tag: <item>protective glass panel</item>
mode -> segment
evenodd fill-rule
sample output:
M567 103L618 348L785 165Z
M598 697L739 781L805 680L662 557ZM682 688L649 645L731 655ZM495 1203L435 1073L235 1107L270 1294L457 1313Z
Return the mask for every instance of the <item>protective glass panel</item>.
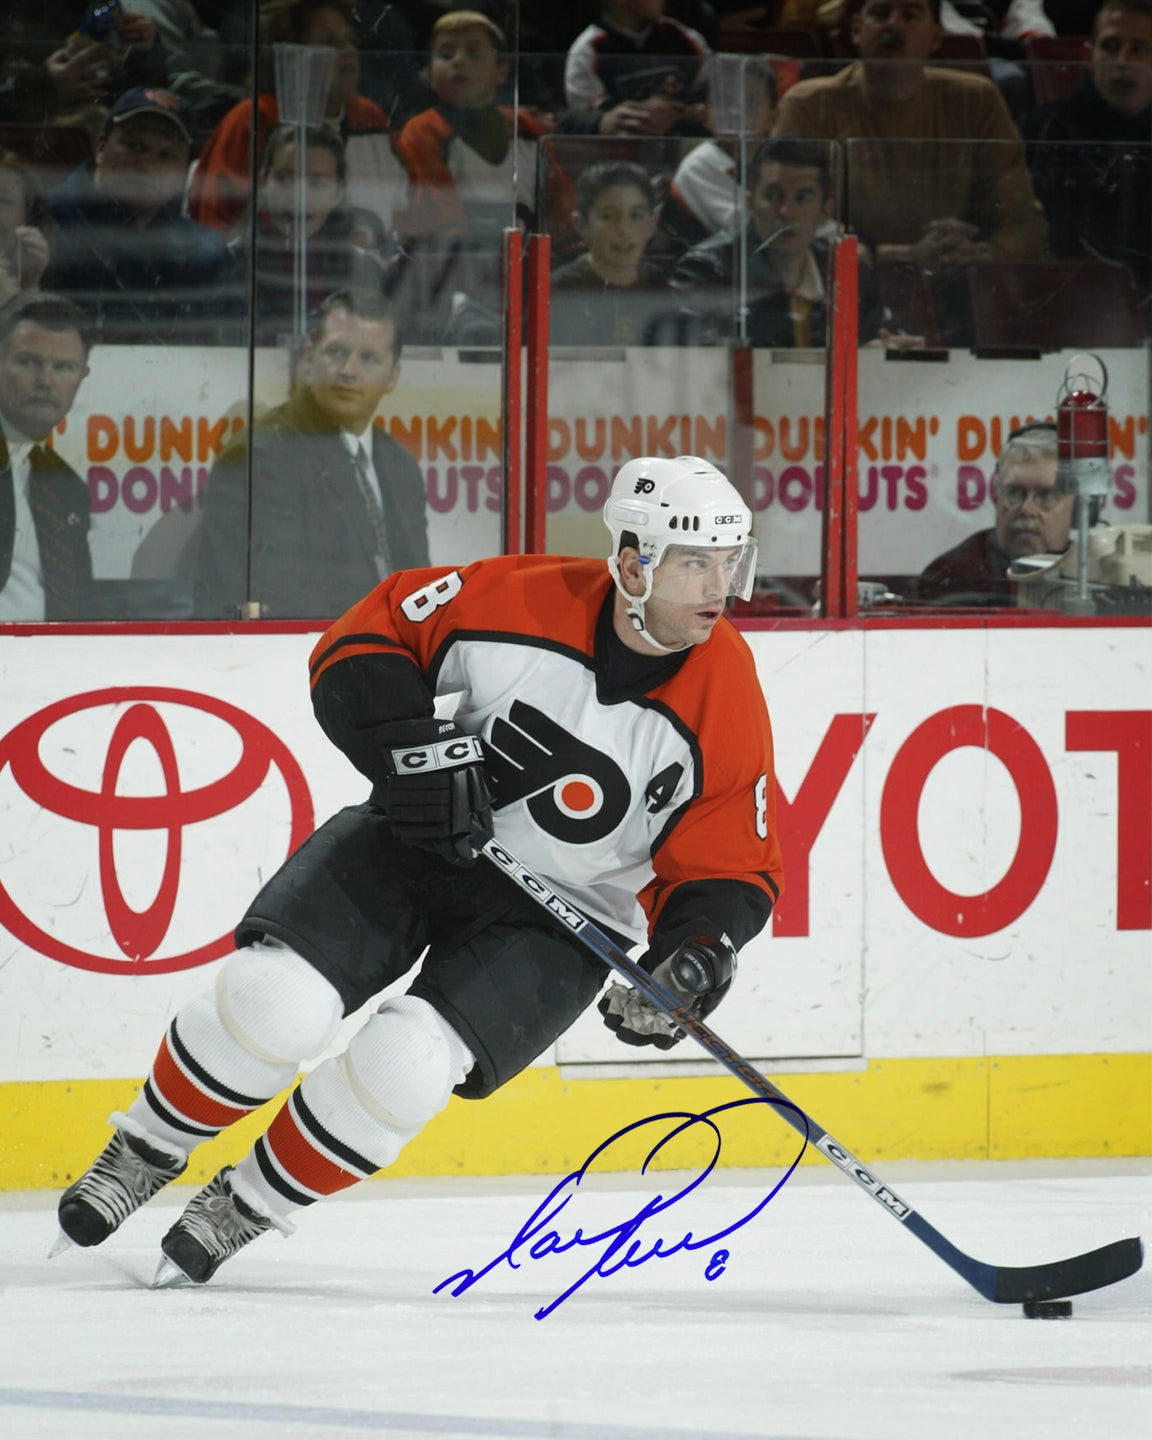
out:
M880 293L897 327L922 339L903 351L860 356L858 486L860 599L865 608L1038 606L1070 613L1148 613L1150 595L1137 563L1119 587L1108 577L1120 562L1103 557L1147 545L1149 506L1146 408L1149 264L1152 228L1145 202L1152 149L1146 141L1077 146L1065 142L848 141L845 146L846 210L871 241ZM1093 380L1065 387L1065 375L1080 351L1099 356L1107 373L1109 472L1088 505L1077 507L1072 496L1044 503L1057 481L1057 435L1033 431L1022 446L1009 437L1024 421L1056 421L1058 401L1067 388L1093 394L1103 389L1097 365L1088 363ZM1046 495L1017 506L1010 497L1023 485ZM1096 553L1085 578L1077 557Z

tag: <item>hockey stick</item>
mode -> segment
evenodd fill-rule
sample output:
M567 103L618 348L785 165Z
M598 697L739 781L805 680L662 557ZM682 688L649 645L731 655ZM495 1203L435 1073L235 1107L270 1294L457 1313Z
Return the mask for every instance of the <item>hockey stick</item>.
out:
M1002 1304L1072 1296L1108 1286L1136 1272L1142 1266L1143 1248L1140 1238L1126 1238L1068 1259L1021 1267L991 1265L975 1259L961 1251L808 1115L807 1132L812 1144L985 1298ZM512 879L557 920L564 924L587 948L646 996L657 1008L681 1025L698 1043L757 1095L776 1104L774 1108L797 1131L805 1134L805 1117L790 1099L655 980L576 907L539 878L496 840L491 831L477 825L473 830L473 846Z

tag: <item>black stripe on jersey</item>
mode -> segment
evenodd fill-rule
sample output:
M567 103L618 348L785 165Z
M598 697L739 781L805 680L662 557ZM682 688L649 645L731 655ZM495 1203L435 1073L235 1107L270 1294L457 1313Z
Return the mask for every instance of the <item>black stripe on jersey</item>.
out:
M174 1051L185 1067L203 1087L215 1098L244 1109L251 1110L265 1104L269 1096L251 1097L225 1087L194 1058L180 1038L174 1018L170 1026L169 1038Z
M212 1138L219 1133L218 1129L193 1125L184 1118L174 1112L161 1101L149 1078L145 1081L143 1092L148 1104L163 1121L171 1127L202 1139Z
M375 644L382 648L399 650L410 659L414 657L400 641L380 633L359 633L342 636L325 650L310 666L310 677L314 676L318 669L322 667L328 658L344 647L356 645Z
M688 799L670 814L650 849L650 856L654 858L656 853L691 806L703 792L704 777L703 772L703 758L696 735L676 712L661 701L644 697L638 697L632 702L639 706L657 711L680 736L690 751L693 776L693 789Z
M322 1126L304 1099L299 1087L292 1093L289 1104L302 1130L313 1138L318 1144L364 1176L370 1176L380 1168L379 1162L368 1159L335 1137Z
M290 1184L269 1157L266 1138L262 1135L254 1145L252 1152L263 1175L270 1186L294 1204L302 1206L314 1204L318 1197L297 1189Z
M670 813L659 833L651 845L649 853L653 861L657 852L667 839L673 830L696 799L699 792L698 790L692 795L685 802Z

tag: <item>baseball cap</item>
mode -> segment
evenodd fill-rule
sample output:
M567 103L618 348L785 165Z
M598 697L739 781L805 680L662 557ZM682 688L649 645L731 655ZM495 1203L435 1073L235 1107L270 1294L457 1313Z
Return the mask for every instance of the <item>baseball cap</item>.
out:
M191 145L193 141L192 130L192 110L186 101L172 92L164 89L136 87L126 90L116 101L108 115L105 129L110 129L113 125L142 114L159 116L168 120L179 130L183 138Z

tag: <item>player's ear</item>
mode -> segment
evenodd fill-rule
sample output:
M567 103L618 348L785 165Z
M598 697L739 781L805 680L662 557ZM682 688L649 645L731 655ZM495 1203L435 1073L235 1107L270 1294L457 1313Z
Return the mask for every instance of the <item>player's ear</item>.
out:
M644 568L640 560L639 552L633 547L625 546L620 550L618 559L620 574L626 588L630 594L641 595L645 588Z

